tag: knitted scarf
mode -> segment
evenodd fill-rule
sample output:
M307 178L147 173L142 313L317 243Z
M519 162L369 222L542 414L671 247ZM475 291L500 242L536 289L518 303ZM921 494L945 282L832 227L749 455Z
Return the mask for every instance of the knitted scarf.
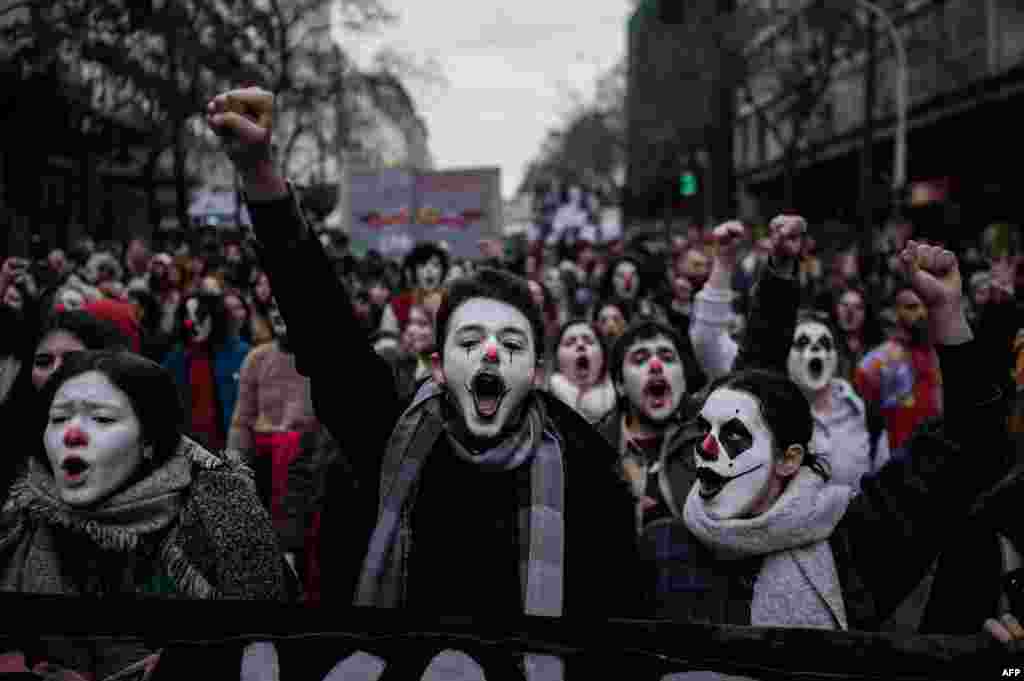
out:
M90 576L81 574L89 568L83 564L72 570L80 573L77 581L62 562L60 549L63 541L78 541L91 555L107 557L98 566L110 564L126 571L120 578L120 589L131 592L146 591L176 594L191 598L214 598L216 590L190 562L176 542L178 523L192 479L194 466L209 469L230 465L187 438L183 438L175 454L144 477L93 508L82 509L69 506L60 499L52 473L47 466L34 457L30 457L27 473L12 486L10 499L4 509L6 532L0 538L0 553L13 552L0 571L0 590L52 594L78 595L85 588L107 591L118 585L83 587L83 583L97 584ZM131 573L137 561L151 559L157 567L150 584L136 584Z
M522 540L520 570L525 612L530 615L561 617L563 608L564 521L564 478L561 440L549 423L540 399L530 399L522 429L483 454L471 454L452 434L446 433L441 408L443 388L429 379L419 390L411 405L399 420L389 443L382 470L381 499L377 526L372 535L356 595L356 605L397 608L405 598L407 560L413 539L411 518L415 501L415 484L426 460L439 437L446 435L456 455L487 470L512 470L530 464L530 496L521 495L519 518Z
M751 624L755 626L779 626L848 629L845 606L833 555L828 540L845 513L854 493L851 487L826 483L818 474L806 467L802 467L769 510L754 518L719 520L709 517L699 493L699 484L695 484L688 495L683 512L684 522L697 539L710 548L719 560L736 560L763 555L763 563L755 584L751 612Z

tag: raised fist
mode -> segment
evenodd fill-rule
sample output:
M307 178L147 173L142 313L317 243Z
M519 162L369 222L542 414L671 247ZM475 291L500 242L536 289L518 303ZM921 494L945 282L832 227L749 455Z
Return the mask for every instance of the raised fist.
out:
M807 224L804 218L796 215L781 214L772 219L769 225L769 240L771 244L771 255L779 261L785 263L791 263L798 259L804 250L804 240L807 229Z
M900 254L900 262L913 287L930 311L938 308L951 309L959 306L962 295L962 281L956 257L952 252L937 246L926 245L910 240Z
M274 112L274 94L255 86L219 94L210 101L207 107L207 123L221 138L229 155L237 165L246 168L271 159L271 142Z
M714 228L711 235L714 245L714 257L731 261L735 261L737 254L738 247L746 234L746 229L741 221L733 220L721 224Z

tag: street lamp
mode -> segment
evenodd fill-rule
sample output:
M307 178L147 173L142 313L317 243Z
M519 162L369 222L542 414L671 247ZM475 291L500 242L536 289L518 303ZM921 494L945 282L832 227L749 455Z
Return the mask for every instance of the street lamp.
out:
M897 124L895 135L895 148L893 166L893 186L894 194L898 196L906 183L907 145L907 86L908 72L906 52L903 40L893 20L887 12L870 0L855 0L858 5L879 17L888 31L894 46L897 60L897 83L896 92Z

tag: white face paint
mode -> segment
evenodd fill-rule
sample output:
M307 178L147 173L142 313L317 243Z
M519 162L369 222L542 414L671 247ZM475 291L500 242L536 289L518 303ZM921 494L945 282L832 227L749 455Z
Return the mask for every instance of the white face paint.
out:
M773 438L762 418L759 401L748 393L721 387L709 396L698 418L704 435L695 447L699 492L709 516L719 520L752 517L765 511L774 500L771 496L771 483L774 473Z
M571 383L581 388L590 387L596 384L604 365L603 351L594 331L589 324L572 324L563 335L557 351L559 370Z
M797 325L788 360L788 371L790 379L795 383L807 394L813 394L827 388L836 371L838 360L834 339L827 326L818 322L808 321Z
M84 296L79 292L73 289L65 288L60 291L57 302L62 305L64 309L69 311L82 309L85 304Z
M185 323L193 342L200 343L204 342L210 337L213 325L213 321L211 312L203 306L198 298L193 297L188 299L186 303L186 310Z
M613 287L616 295L627 300L631 300L636 297L639 284L639 278L636 266L632 262L626 261L618 264L613 275Z
M417 281L420 288L427 289L434 289L441 285L443 268L439 257L433 256L424 263L417 265L416 270Z
M93 371L68 379L57 392L50 409L48 424L44 433L44 444L61 500L73 507L87 507L97 504L119 490L132 476L141 464L143 448L140 423L129 398L101 373Z
M554 300L561 301L565 295L565 289L560 270L554 267L550 267L545 270L544 275L544 283Z
M514 416L532 386L536 367L536 353L530 323L522 312L506 303L492 299L472 298L459 305L449 319L443 351L443 364L435 373L436 380L447 385L461 412L468 430L474 437L491 438L498 436Z
M684 368L676 347L670 339L662 334L653 338L635 341L625 352L623 363L623 380L617 387L620 394L625 394L635 415L649 423L662 424L676 413L685 395L686 383Z

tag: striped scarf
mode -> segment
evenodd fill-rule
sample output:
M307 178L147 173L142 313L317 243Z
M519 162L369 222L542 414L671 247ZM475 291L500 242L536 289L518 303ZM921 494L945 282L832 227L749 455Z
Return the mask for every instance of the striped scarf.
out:
M479 455L472 454L446 430L441 412L442 387L429 379L419 390L411 405L400 419L390 440L382 469L381 502L377 525L372 535L354 603L361 606L398 607L405 601L407 580L406 567L412 540L412 515L416 493L416 482L428 456L442 434L451 442L456 456L479 465L482 469L511 470L530 464L530 490L520 493L520 570L525 614L558 617L563 613L564 523L564 477L561 440L549 423L540 399L531 399L522 429L492 449Z

